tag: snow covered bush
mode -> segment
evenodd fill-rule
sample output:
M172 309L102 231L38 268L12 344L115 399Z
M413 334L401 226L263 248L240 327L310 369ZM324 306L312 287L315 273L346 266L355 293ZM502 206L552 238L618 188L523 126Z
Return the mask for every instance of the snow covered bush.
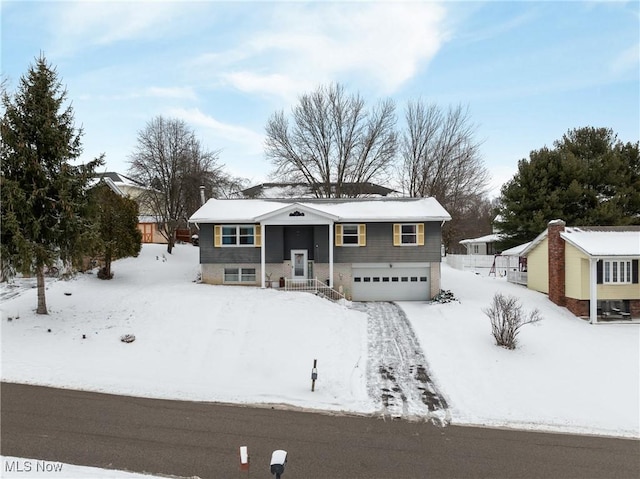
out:
M482 310L490 318L492 329L492 333L496 341L497 345L510 349L515 349L517 344L517 336L521 327L527 324L534 323L543 320L537 308L530 312L528 316L524 313L523 309L517 298L513 296L505 296L500 293L496 293L493 298L493 301L489 308Z

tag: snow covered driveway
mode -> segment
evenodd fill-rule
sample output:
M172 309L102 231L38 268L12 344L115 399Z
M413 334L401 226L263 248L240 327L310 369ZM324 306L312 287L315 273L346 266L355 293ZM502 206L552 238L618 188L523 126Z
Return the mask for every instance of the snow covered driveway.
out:
M396 304L387 302L368 302L366 303L353 303L353 308L366 313L368 317L367 331L368 338L367 386L370 397L378 404L384 415L409 419L428 418L435 424L445 425L451 422L445 399L439 394L431 380L425 357L415 334L404 312Z

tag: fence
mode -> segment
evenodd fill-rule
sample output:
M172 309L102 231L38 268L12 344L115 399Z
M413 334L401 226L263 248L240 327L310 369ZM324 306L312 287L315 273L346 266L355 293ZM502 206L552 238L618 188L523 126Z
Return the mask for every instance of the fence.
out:
M475 272L485 276L489 274L495 261L496 276L507 276L508 271L518 271L519 267L519 259L517 256L471 255L458 255L450 254L445 257L445 262L452 267L456 269Z

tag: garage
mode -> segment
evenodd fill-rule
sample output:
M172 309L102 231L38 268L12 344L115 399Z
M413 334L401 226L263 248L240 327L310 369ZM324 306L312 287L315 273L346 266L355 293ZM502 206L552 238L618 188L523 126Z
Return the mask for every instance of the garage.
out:
M398 265L393 264L362 267L354 265L352 271L353 276L352 289L352 301L424 301L430 299L430 287L429 282L430 270L428 266Z

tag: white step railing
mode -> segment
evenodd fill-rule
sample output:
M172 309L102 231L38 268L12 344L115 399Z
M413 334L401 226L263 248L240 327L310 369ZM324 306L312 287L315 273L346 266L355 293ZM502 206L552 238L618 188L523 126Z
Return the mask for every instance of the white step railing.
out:
M321 281L317 279L293 279L285 278L285 284L284 291L290 291L309 292L317 295L332 301L344 304L345 300L345 296Z

